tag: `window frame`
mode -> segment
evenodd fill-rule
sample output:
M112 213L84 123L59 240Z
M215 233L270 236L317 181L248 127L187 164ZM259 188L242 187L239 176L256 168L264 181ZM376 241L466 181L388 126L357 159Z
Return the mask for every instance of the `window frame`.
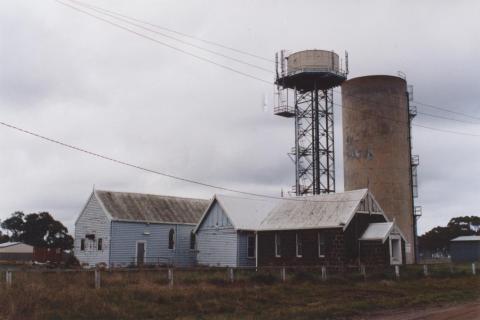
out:
M85 243L85 238L81 238L80 241L81 239L80 244L80 251L85 251L86 248Z
M247 258L251 259L255 258L256 246L256 242L255 235L251 234L250 234L248 235L247 236ZM250 248L251 250L250 244L250 240L253 239L252 243L253 243L253 253L254 254L250 255Z
M300 232L296 232L296 257L298 258L302 258L303 256L303 240Z
M274 249L275 256L276 258L280 258L281 256L281 238L279 233L277 232L275 232L274 237L275 238L274 245L275 248Z
M191 230L190 237L190 242L189 246L190 250L196 250L196 233L195 235L194 230Z
M320 258L324 258L325 256L326 247L325 234L321 232L318 232L317 235L318 256ZM323 251L322 249L323 247Z
M175 250L176 241L175 240L175 232L174 228L172 228L169 230L168 237L168 249L171 250Z
M103 240L102 238L98 238L97 241L97 250L99 251L103 251Z

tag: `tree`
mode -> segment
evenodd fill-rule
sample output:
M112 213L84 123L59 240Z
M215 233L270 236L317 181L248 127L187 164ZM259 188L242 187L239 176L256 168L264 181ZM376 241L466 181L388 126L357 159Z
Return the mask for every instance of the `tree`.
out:
M1 225L2 228L11 232L11 240L25 243L34 246L39 247L60 248L66 250L73 248L73 239L68 233L68 229L60 222L56 220L47 212L33 213L26 215L22 212L14 212L11 217L3 221Z
M8 235L4 234L0 231L0 243L10 242L8 241L10 241L10 237Z
M480 235L480 216L464 216L462 217L455 217L450 220L446 227L437 226L423 235L419 237L419 247L420 251L441 252L445 254L448 252L450 241L454 238L461 236L476 235L476 234Z

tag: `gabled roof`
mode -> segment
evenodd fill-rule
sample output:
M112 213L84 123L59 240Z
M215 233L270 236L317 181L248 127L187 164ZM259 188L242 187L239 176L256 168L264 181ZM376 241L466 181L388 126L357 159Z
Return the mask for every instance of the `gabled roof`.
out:
M373 223L369 224L367 228L359 240L365 240L369 241L374 240L380 240L384 242L390 233L395 223L391 222L384 222L382 223Z
M406 240L404 236L396 226L395 221L391 222L370 223L365 231L359 240L370 241L376 241L380 240L382 243L386 241L390 234L395 233L399 234L404 240Z
M131 221L137 221L157 223L169 223L192 224L198 223L203 213L208 206L209 200L185 198L147 194L118 192L95 190L94 194L101 203L102 206L112 218L112 220Z
M215 198L223 209L225 213L229 218L235 229L240 230L256 230L260 224L267 216L276 205L283 200L259 198L245 198L222 195L216 195Z
M480 236L472 235L470 236L460 236L449 241L480 241Z
M362 189L347 192L304 197L271 199L261 198L254 198L220 195L215 195L210 205L204 214L195 232L199 227L204 218L208 213L211 206L216 202L220 205L236 230L256 230L260 231L277 230L312 229L329 228L345 228L358 210L358 208L362 200L369 196L375 201L367 189Z
M307 197L298 197L290 200L286 198L279 203L260 224L259 230L284 230L325 228L346 227L355 214L360 203L369 193L367 189L362 189L340 193L325 194Z

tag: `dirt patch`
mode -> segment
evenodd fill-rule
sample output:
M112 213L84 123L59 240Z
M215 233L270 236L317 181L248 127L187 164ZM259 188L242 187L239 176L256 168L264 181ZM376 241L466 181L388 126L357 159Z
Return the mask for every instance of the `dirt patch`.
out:
M406 311L405 310L399 311L389 311L362 316L353 319L358 320L434 320L449 320L453 319L458 320L480 320L480 300L475 302L465 304L445 306L433 307L422 309L414 309Z

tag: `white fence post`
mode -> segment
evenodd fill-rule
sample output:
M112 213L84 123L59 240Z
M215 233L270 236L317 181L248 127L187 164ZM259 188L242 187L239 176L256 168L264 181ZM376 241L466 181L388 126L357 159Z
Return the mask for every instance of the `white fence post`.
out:
M99 269L95 269L94 273L94 277L95 289L100 289L101 287L101 271Z
M230 267L229 269L228 267L228 277L229 281L233 283L234 281L234 269Z
M173 270L174 269L170 268L168 270L168 284L170 288L172 288L174 283L174 277Z
M285 282L286 280L286 271L285 267L282 267L280 271L280 277L282 282Z
M365 281L366 279L366 270L365 265L362 264L360 267L360 272L364 279Z
M474 263L472 263L472 274L475 275L476 275L476 264Z
M400 277L400 269L398 265L395 265L395 273L396 279L399 279Z
M327 271L325 266L322 266L321 269L321 277L323 281L327 280Z
M428 265L424 264L423 266L423 270L424 276L428 276L429 275L428 270Z
M7 287L11 287L12 285L12 272L9 270L7 270L6 273L6 285Z

